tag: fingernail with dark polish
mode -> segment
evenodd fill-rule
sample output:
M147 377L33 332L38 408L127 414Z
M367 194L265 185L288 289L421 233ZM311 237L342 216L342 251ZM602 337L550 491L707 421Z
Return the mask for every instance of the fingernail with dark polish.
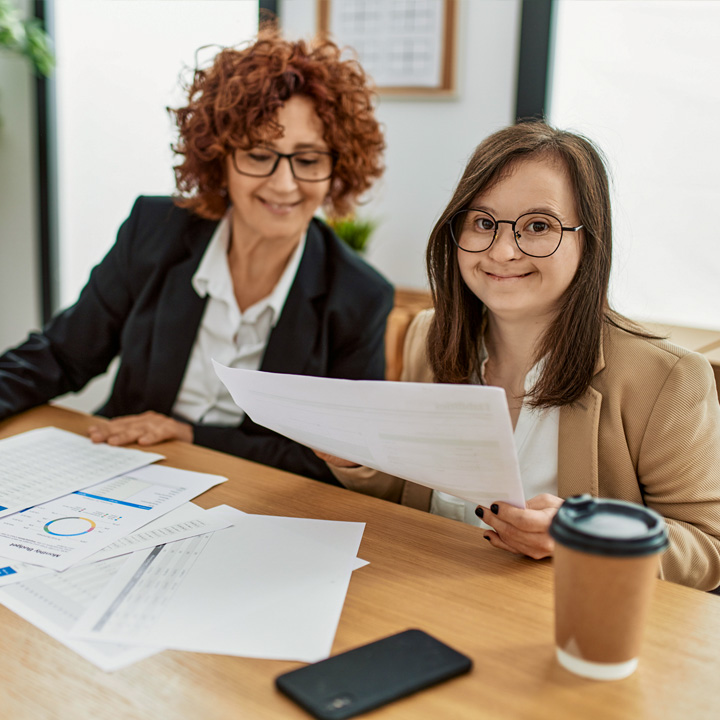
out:
M496 504L492 504L490 508L492 512L492 513L497 514L499 509L498 505Z
M475 513L478 518L482 519L484 514L483 508L479 506L475 509Z

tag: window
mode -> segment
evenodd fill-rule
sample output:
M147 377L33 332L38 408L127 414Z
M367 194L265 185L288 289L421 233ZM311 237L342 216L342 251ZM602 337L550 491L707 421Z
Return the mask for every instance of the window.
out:
M558 0L554 8L555 16L548 119L559 127L576 130L596 141L607 155L614 182L615 247L611 299L616 309L633 318L720 330L720 235L716 210L720 196L720 140L717 129L720 106L716 72L720 64L720 4L687 0L655 2L627 0L620 2Z

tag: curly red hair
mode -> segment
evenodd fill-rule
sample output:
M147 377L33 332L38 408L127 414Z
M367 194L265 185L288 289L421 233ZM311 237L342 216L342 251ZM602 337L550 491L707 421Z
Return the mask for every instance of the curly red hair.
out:
M216 220L223 216L229 203L226 187L225 157L237 147L247 149L282 135L282 128L277 122L277 111L294 94L310 97L324 126L324 140L338 156L325 208L332 216L348 215L358 198L383 173L382 154L385 147L383 135L374 114L373 93L368 77L355 60L342 60L340 48L325 38L309 44L284 40L274 31L261 31L254 43L242 49L223 48L209 68L196 70L189 88L187 106L173 110L179 131L179 139L173 149L185 159L174 169L179 195L176 202L203 217Z

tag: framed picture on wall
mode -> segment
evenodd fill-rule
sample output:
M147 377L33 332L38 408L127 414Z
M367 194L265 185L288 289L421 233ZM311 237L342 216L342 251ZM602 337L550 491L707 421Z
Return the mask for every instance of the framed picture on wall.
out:
M455 39L457 16L457 0L318 0L318 32L327 34L341 47L351 47L356 51L361 64L375 82L380 93L411 96L453 96L455 92Z

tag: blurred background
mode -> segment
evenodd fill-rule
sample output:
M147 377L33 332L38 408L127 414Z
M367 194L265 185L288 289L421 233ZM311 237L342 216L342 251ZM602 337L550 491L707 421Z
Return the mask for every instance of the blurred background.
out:
M365 257L399 288L425 289L424 250L430 230L447 201L470 153L486 135L525 116L545 116L552 124L584 133L604 149L613 176L615 240L612 301L616 309L636 319L720 331L720 233L718 229L720 146L716 130L720 99L715 69L720 66L720 1L701 0L384 0L383 5L400 14L451 2L454 13L448 44L452 69L451 87L443 92L384 92L377 97L378 114L387 134L386 173L356 213L376 225ZM74 301L93 267L109 249L136 196L172 193L173 125L165 107L183 104L182 80L195 65L210 60L219 47L239 44L256 34L260 12L274 12L286 36L312 38L325 12L337 12L340 1L293 0L0 0L26 19L38 16L52 39L56 66L45 79L27 58L0 45L0 350L20 341L52 313ZM74 403L82 409L93 409L106 393L107 377Z

